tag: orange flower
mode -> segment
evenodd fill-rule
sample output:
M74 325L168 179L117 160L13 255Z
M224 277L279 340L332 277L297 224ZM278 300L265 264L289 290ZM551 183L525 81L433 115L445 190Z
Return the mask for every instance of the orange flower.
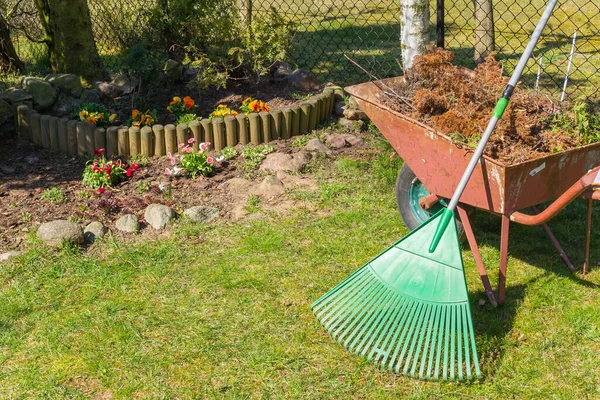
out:
M181 98L177 96L175 97L174 97L172 101L171 100L170 105L172 105L177 104L181 102Z
M136 120L138 117L140 113L139 110L135 109L133 110L132 111L132 120Z
M261 102L261 107L262 111L266 111L266 112L270 111L270 107L266 104L267 103Z
M95 116L91 115L89 117L88 115L87 121L90 125L91 124L95 125L97 122L97 118Z
M258 100L255 100L248 104L249 109L253 112L257 112L260 111L259 104Z
M237 116L238 114L238 112L236 111L231 111L231 115L233 116Z
M140 122L143 123L145 122L148 117L144 114L141 116Z
M242 104L248 103L252 101L252 99L253 98L249 97L247 98L244 100L243 100Z
M191 109L195 104L194 100L189 96L186 96L184 99L184 108L187 110Z

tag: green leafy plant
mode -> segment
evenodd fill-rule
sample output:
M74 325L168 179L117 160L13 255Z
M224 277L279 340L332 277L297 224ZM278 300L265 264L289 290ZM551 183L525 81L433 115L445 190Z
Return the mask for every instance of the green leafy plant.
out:
M80 120L88 123L94 125L101 127L106 127L116 119L116 114L112 114L102 105L95 103L83 103L73 112Z
M186 175L194 179L195 178L201 175L207 176L211 174L213 170L213 164L215 160L207 154L210 144L209 142L199 143L199 149L197 152L193 150L192 145L197 141L193 138L189 138L187 144L181 142L178 146L182 153L182 155L172 155L169 151L168 156L173 167L174 168L166 168L164 173L168 176L176 176L180 174ZM177 166L178 162L176 157L180 157L179 167Z
M238 152L237 151L234 147L228 146L221 150L219 154L223 159L224 160L230 160L238 156Z
M195 114L189 113L187 114L183 114L177 117L176 122L176 124L184 124L188 125L193 121L200 121L201 117Z
M132 165L136 165L139 167L146 167L149 163L150 160L149 157L141 154L135 154L137 155L132 155L130 158L130 164Z
M54 187L46 189L43 193L42 192L41 199L47 200L53 204L56 204L64 202L68 199L67 198L62 190L58 188Z
M256 169L266 157L269 154L275 151L274 147L269 145L264 144L255 146L250 145L246 146L242 152L242 155L244 159L244 163L243 168L248 171L252 171Z
M594 112L592 112L591 107L583 101L579 101L574 104L570 112L562 112L554 114L550 122L550 127L554 130L564 130L572 136L582 145L587 145L600 141L600 117ZM559 151L557 147L563 148L558 146L551 151Z
M134 127L142 127L147 126L151 127L157 122L158 116L156 110L152 110L148 109L147 111L143 113L136 109L132 110L130 119L127 121L127 125Z
M260 206L261 200L257 195L251 194L248 196L247 203L245 209L247 212L251 214L260 211Z
M136 182L136 191L138 194L142 194L148 191L149 191L152 186L151 182L150 182L146 180L141 180Z
M100 149L95 151L94 152L94 159L88 161L84 170L82 182L85 185L98 190L99 193L103 193L107 187L111 187L120 182L126 177L131 177L137 168L133 165L128 169L120 160L116 161L107 161L104 155L105 149Z

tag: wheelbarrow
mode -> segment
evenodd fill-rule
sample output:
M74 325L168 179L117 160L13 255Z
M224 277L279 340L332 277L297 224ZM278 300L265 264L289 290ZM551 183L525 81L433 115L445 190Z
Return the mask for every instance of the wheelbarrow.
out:
M588 201L584 272L588 269L592 200L600 199L600 192L594 192L595 188L600 186L600 142L524 162L508 165L485 156L481 159L462 196L458 211L463 230L472 251L487 297L493 306L504 304L505 298L509 231L510 223L514 222L526 225L542 225L567 266L573 271L578 270L571 262L546 223L568 204L578 197L586 197ZM444 206L445 200L451 197L470 159L471 150L465 146L454 142L447 136L422 123L388 107L381 102L382 87L397 85L402 82L403 76L351 86L345 88L405 162L399 173L396 188L396 198L401 217L409 229L415 228ZM472 207L501 216L500 258L498 288L494 294L474 235L468 211ZM540 213L536 205L555 200ZM532 214L522 213L524 209L530 209Z

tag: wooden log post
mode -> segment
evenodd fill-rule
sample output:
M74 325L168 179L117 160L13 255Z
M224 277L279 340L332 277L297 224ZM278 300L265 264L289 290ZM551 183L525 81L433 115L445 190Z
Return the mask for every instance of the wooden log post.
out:
M250 142L254 145L259 145L261 142L261 119L258 113L249 113L248 116L250 132Z
M271 114L268 112L263 111L259 113L261 119L262 135L262 143L267 143L271 141Z
M238 124L238 128L237 126L238 131L239 141L242 145L244 145L248 144L250 139L249 132L248 120L246 114L242 113L241 113L236 116L236 117Z
M196 140L195 141L192 145L192 147L195 152L199 151L199 145L202 141L202 126L200 122L201 121L195 120L190 122L189 126L191 133L192 137Z
M95 149L95 143L94 132L96 128L96 125L88 124L86 124L86 152L89 157L91 157Z
M59 118L55 117L51 117L49 123L50 146L50 149L55 152L59 152L59 145L58 128L58 124Z
M153 130L150 126L146 126L141 129L141 153L143 156L150 157L153 155L154 148L153 137Z
M311 104L309 103L302 103L300 107L300 123L299 130L298 134L302 135L307 133L309 129L309 122L311 114Z
M108 158L111 158L119 154L119 147L118 132L119 128L115 126L112 126L107 129L106 136L107 142L106 153Z
M338 101L344 101L344 91L342 87L338 86L332 86L328 87L334 92L334 103Z
M31 130L32 142L37 145L41 145L41 115L34 111L31 115L30 119L31 125Z
M223 118L213 118L212 123L213 123L214 147L212 147L216 150L222 150L225 146L225 140L226 142L225 133L225 126Z
M188 143L189 133L189 129L187 124L178 124L176 127L177 142L179 153L183 154L183 148L179 146L182 144L187 145Z
M47 149L50 149L51 146L50 141L50 121L51 117L48 115L45 115L41 116L41 146Z
M17 108L17 129L18 135L30 141L31 137L29 126L30 122L29 119L31 112L28 106L24 105L18 105Z
M129 146L129 155L134 156L140 154L141 150L141 142L140 127L130 127L128 132Z
M68 118L61 118L58 122L58 143L59 151L63 154L69 154L68 145L68 140L67 125L69 121Z
M168 153L175 154L177 151L177 145L176 128L173 124L169 124L164 127L165 131L165 142L166 152Z
M271 122L271 138L274 140L280 139L282 136L282 123L283 125L282 111L280 110L274 110L270 112L272 117Z
M86 140L87 122L79 121L81 122L78 122L76 127L77 137L77 154L83 157L86 153Z
M285 108L282 110L281 125L281 138L284 139L288 139L291 137L293 120L293 114L291 109L289 108Z
M67 155L77 155L77 126L78 122L74 120L69 120L67 123L67 136L68 148Z
M129 128L125 126L123 126L118 129L118 155L127 156L129 155Z
M213 133L213 128L212 123L210 119L204 119L200 121L202 126L202 137L204 142L211 143L212 146L212 144L214 136Z
M322 116L321 107L321 100L320 95L316 95L311 99L313 103L312 103L316 111L316 115L315 118L316 122L315 127L318 126L321 120L321 114Z
M291 109L293 117L292 120L292 125L291 136L295 136L299 135L302 110L301 110L300 106L292 106Z
M163 125L156 124L152 127L154 134L154 156L166 156L165 137L165 130Z
M333 112L334 104L334 99L335 93L334 95L334 90L330 88L326 88L323 92L327 100L326 103L326 112L328 117Z
M237 126L238 125L237 120L235 116L230 115L225 117L226 141L226 145L230 147L234 147L238 143Z
M99 127L94 130L94 150L104 149L106 150L107 143L106 138L106 131L103 127Z
M310 116L309 120L308 131L309 133L315 130L317 125L318 109L318 104L317 100L313 99L312 98L309 102L311 108L310 111Z
M321 123L325 122L328 118L329 114L327 109L328 105L328 97L322 94L320 100L320 119L319 123Z

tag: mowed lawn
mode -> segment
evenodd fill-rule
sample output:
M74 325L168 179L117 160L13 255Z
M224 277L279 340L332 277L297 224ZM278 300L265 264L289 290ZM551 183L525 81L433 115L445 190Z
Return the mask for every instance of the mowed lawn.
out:
M309 311L309 304L406 233L394 205L394 178L401 161L372 133L367 150L353 157L313 163L309 172L319 179L318 191L288 193L301 204L288 216L268 215L268 219L198 225L177 222L170 236L149 240L142 236L127 240L109 238L84 252L74 249L50 250L31 237L26 254L0 266L0 398L192 399L219 398L339 399L354 398L566 399L600 397L600 270L596 267L586 277L568 272L541 228L515 226L511 233L507 304L499 309L478 303L485 298L470 250L463 253L484 379L463 384L416 381L381 371L346 351L327 335ZM577 201L550 223L575 263L582 263L585 206ZM499 219L479 212L475 228L494 283L498 256ZM600 234L593 236L592 264L600 258Z

